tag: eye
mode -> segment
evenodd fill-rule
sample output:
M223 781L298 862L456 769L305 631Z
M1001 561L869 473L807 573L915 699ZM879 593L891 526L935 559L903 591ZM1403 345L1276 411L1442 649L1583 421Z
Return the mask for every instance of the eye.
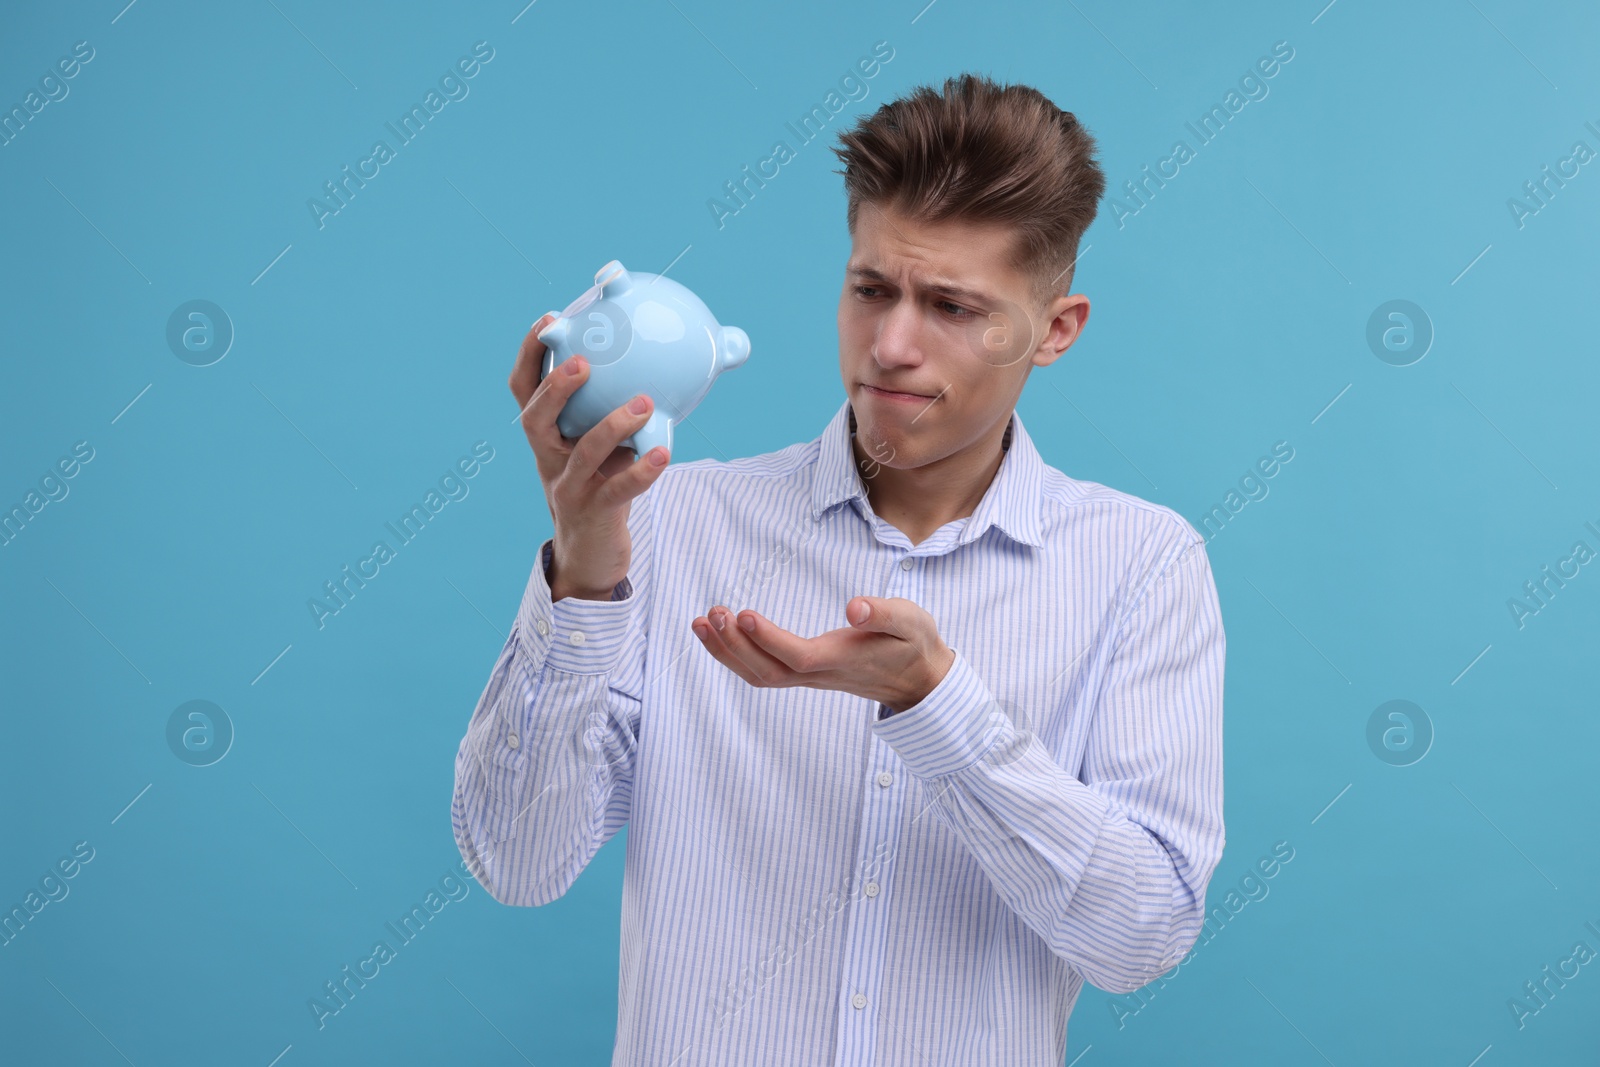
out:
M962 307L949 301L940 301L937 306L954 309L950 316L959 321L964 321L975 316L976 313Z
M863 297L869 297L876 287L865 285L858 285L853 288L857 295Z

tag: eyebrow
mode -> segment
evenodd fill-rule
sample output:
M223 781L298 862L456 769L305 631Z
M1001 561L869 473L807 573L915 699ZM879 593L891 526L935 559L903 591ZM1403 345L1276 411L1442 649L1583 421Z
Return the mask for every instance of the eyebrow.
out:
M961 286L950 280L935 277L928 279L922 287L925 291L953 297L973 303L993 306L997 302L995 298L984 292ZM864 279L893 285L891 280L882 272L874 268L865 266L852 266L847 268L847 274Z

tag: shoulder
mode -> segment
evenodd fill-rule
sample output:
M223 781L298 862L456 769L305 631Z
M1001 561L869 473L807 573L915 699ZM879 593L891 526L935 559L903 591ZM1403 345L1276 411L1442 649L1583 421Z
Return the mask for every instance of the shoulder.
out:
M821 442L813 440L796 443L770 452L727 460L707 457L671 464L651 487L656 507L666 511L687 508L704 509L718 502L742 502L747 506L762 497L790 492L797 485L809 486L809 475L818 457Z
M1043 485L1047 524L1072 524L1088 527L1120 542L1124 551L1136 551L1141 545L1157 553L1179 551L1205 543L1205 539L1189 521L1169 507L1096 482L1074 478L1046 464Z
M1124 604L1130 607L1140 601L1150 586L1182 560L1199 563L1208 568L1205 537L1186 519L1172 508L1102 484L1074 478L1047 464L1043 480L1046 542L1069 546L1071 551L1093 557L1100 564L1117 570Z
M681 481L712 481L720 479L756 479L787 476L815 461L820 443L814 440L792 444L781 449L752 456L723 460L709 457L681 462L670 467L663 477L670 475Z

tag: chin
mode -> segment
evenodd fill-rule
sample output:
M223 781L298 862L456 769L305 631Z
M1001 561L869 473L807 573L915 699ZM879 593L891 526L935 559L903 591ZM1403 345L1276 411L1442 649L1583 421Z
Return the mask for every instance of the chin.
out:
M875 467L903 470L912 469L925 464L928 442L918 439L922 436L916 433L917 427L906 427L895 424L885 425L875 420L858 418L857 441L867 461Z

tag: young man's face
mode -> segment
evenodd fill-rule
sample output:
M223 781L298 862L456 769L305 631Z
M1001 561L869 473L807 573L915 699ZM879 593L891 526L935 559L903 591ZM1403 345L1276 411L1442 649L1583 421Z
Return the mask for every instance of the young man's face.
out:
M996 444L1031 367L1050 364L1074 341L1088 314L1088 299L1080 294L1054 298L1043 310L1034 305L1028 280L1012 268L1012 230L963 222L921 223L885 207L863 202L859 212L838 311L840 364L844 387L857 419L857 440L870 464L902 469L921 467L976 445L992 433Z

